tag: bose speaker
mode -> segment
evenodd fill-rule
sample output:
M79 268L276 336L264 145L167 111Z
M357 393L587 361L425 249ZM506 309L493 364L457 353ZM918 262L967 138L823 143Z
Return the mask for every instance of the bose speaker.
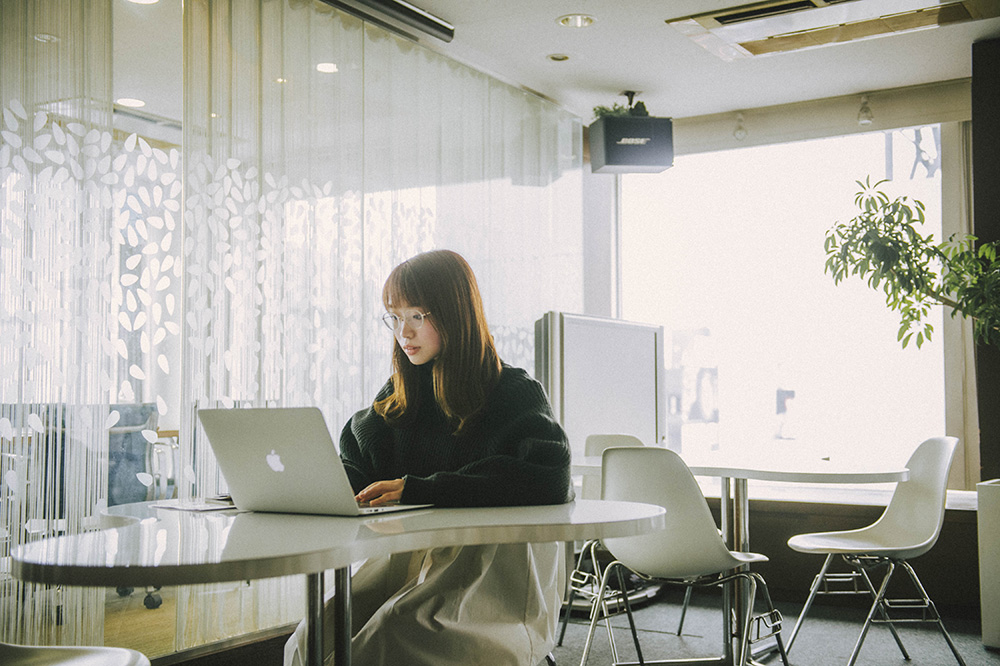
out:
M659 173L673 165L672 119L647 116L602 116L589 126L590 161L593 173Z

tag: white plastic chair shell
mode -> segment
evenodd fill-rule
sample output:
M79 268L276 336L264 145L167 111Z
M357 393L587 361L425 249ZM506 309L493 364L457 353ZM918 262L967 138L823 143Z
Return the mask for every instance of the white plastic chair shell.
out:
M958 439L953 437L935 437L922 442L913 453L906 465L909 470L909 479L898 484L884 512L876 522L861 529L801 534L790 537L788 546L799 552L815 554L861 554L887 556L903 560L915 558L927 552L936 543L944 518L948 476Z
M639 536L603 540L605 545L617 559L630 568L655 578L680 579L724 572L749 563L767 561L767 557L761 554L730 551L720 535L704 495L687 466L677 454L669 450L656 447L645 447L641 449L608 449L603 453L602 478L604 499L617 499L655 504L667 508L666 529Z
M137 651L123 648L107 647L43 646L29 646L0 643L0 662L5 666L150 666L149 659Z
M584 456L589 457L601 456L606 449L617 447L640 447L644 445L640 439L634 436L625 434L591 434L586 437L584 447ZM582 483L580 498L585 499L601 499L600 479L590 476L584 476Z
M615 559L605 570L592 606L590 627L580 664L586 665L597 623L602 615L605 619L614 663L619 663L610 621L609 603L605 595L610 575L624 567L647 579L687 585L732 585L742 581L747 584L748 598L742 614L738 654L734 663L741 665L748 663L752 624L758 627L766 626L775 638L782 663L788 666L780 631L781 614L774 608L763 577L742 567L748 563L768 561L765 555L730 551L718 530L702 491L684 461L673 451L657 447L629 447L605 449L602 464L602 495L603 499L642 502L667 508L665 529L638 536L604 539L603 543ZM768 613L762 616L753 616L754 602L757 589L761 590L768 606ZM643 659L629 604L624 596L633 640L641 664ZM688 660L656 660L656 664L695 663ZM731 648L730 637L723 636L724 650Z

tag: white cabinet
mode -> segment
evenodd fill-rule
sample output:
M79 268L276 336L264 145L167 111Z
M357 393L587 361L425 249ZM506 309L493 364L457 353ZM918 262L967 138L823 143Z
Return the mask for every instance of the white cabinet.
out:
M1000 648L1000 479L977 483L978 499L978 536L982 633L982 640L985 646Z

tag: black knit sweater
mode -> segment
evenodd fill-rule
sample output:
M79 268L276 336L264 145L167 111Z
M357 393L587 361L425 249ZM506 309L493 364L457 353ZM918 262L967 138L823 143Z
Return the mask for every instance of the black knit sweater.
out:
M374 481L406 478L401 501L405 503L428 503L440 506L502 506L564 503L572 499L570 475L570 451L565 433L554 417L541 385L521 369L504 365L499 381L487 397L484 407L458 436L453 434L454 427L433 400L429 364L422 367L421 394L415 418L403 426L390 426L370 407L355 414L341 432L340 453L356 493ZM379 393L377 400L389 395L393 389L390 381Z

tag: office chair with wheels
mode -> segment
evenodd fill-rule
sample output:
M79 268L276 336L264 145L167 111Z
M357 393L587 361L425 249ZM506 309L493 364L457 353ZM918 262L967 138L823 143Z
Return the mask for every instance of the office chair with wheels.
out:
M577 557L575 565L568 578L568 595L563 607L563 612L557 646L562 645L570 616L577 598L583 598L589 606L592 601L600 582L600 566L598 556L602 547L599 539L585 541ZM635 436L620 434L593 434L586 437L583 454L588 457L600 456L607 449L613 447L643 447L642 441ZM601 478L584 475L581 486L580 499L601 499Z
M609 617L624 611L628 617L633 640L640 663L643 659L627 595L609 594L608 583L613 575L621 579L622 570L626 569L651 582L698 586L732 586L746 582L749 594L740 624L742 630L739 636L723 636L725 652L731 649L733 637L739 640L738 664L745 665L750 657L750 644L774 636L783 664L788 666L781 636L781 615L772 602L763 578L745 567L751 563L768 561L764 555L729 550L718 529L702 492L686 464L675 452L660 447L610 448L603 453L603 499L631 501L660 505L666 509L666 529L638 536L605 539L604 544L615 559L603 572L599 590L593 601L590 626L580 666L587 661L598 621L603 618L606 624L614 663L619 661ZM754 600L759 587L768 611L754 616ZM672 662L657 660L658 665Z
M0 642L0 662L6 666L151 666L148 658L135 650L111 647L40 646L29 646L9 644Z
M856 661L863 642L872 624L887 624L904 658L910 660L893 623L936 623L959 664L965 664L932 602L908 561L929 551L937 540L944 518L948 476L958 441L955 437L935 437L922 442L907 461L909 479L898 484L884 512L875 523L860 529L795 535L788 540L788 546L797 552L827 555L824 563L812 584L806 602L789 636L788 645L789 651L816 594L862 594L871 596L873 601L848 663L852 666ZM885 593L897 566L905 570L920 599L888 599ZM830 567L837 554L851 567L850 573L830 573ZM878 567L885 567L885 573L877 589L869 574Z

